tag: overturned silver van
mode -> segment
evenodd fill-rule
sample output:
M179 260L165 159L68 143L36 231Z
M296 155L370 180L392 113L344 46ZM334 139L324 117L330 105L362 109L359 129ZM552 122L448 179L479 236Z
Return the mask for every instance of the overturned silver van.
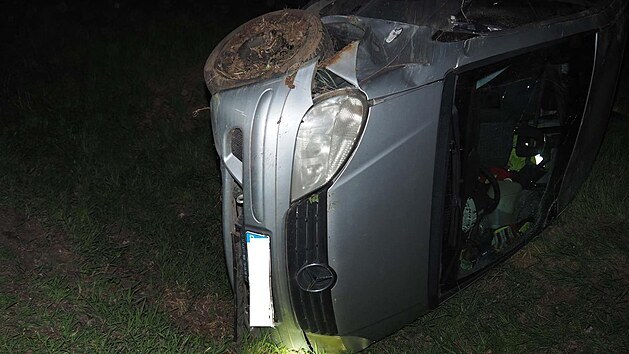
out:
M223 233L228 272L236 299L238 336L267 331L291 348L322 348L329 352L358 351L416 319L519 250L564 210L588 175L606 130L627 35L627 2L623 0L454 0L386 1L324 0L312 3L303 10L282 10L258 17L237 28L214 49L205 66L205 80L211 93L212 127L222 173Z

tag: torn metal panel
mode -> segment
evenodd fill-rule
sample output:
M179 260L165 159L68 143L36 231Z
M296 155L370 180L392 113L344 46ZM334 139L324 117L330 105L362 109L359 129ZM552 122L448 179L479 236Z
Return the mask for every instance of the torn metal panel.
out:
M354 86L358 86L358 82L356 72L356 61L359 42L355 41L350 43L332 56L321 63L320 66L324 67L354 85Z
M387 2L373 0L371 5L355 5L356 10L349 16L341 16L334 13L351 7L352 2L335 1L329 9L325 8L320 13L331 15L322 19L331 35L345 42L349 38L359 40L355 69L358 85L366 91L368 97L373 98L415 86L423 85L442 78L447 71L477 60L487 58L520 48L532 47L544 42L560 39L584 31L597 29L605 25L608 19L621 13L626 4L622 0L608 1L584 1L573 1L567 5L562 2L552 1L532 4L544 10L531 15L528 10L523 18L518 17L521 4L511 6L509 2L465 1L463 9L460 2L447 2L443 7L436 4L416 6L414 1L396 1L392 3L410 3L409 13L414 20L406 23L400 20L408 19L410 15L364 17L360 15L373 13ZM393 80L375 78L381 75L399 70L403 71ZM448 36L459 40L444 42L443 38ZM520 18L519 22L509 21L511 17ZM518 35L518 40L514 41L510 35ZM483 25L475 25L475 20L482 21ZM420 10L431 15L418 15ZM366 83L374 79L379 83ZM467 16L467 9L473 17ZM496 19L492 24L490 18Z

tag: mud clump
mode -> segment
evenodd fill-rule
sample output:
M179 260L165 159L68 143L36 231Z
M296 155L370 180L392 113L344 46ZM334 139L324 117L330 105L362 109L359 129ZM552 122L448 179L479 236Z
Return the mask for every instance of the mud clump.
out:
M307 61L316 57L327 57L332 51L332 42L319 18L315 15L302 10L295 10L287 9L266 14L256 18L242 25L231 33L213 50L205 65L205 77L207 86L211 93L248 84L258 80L266 79L276 75L285 74L296 69Z

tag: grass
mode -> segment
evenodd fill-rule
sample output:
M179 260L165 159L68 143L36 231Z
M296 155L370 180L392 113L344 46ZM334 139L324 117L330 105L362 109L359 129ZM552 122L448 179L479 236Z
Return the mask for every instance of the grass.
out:
M5 322L3 334L0 338L0 349L4 352L25 352L32 350L39 352L125 352L131 351L150 352L202 352L223 353L226 345L218 343L210 343L201 336L184 333L174 330L169 318L155 307L148 305L146 300L140 298L131 290L114 289L102 278L81 279L74 286L65 279L52 278L48 279L25 278L30 286L28 290L29 301L19 301L9 308L4 307L5 311L3 315Z
M69 9L82 14L62 15L41 8L28 22L13 21L15 35L4 42L13 50L2 52L4 65L0 72L0 114L4 120L0 133L0 352L230 352L271 353L288 351L264 338L237 349L231 341L231 297L223 265L220 223L220 194L207 111L194 118L191 112L207 104L201 71L204 59L231 25L207 20L202 6L194 11L129 8L122 14L110 9ZM437 309L368 350L373 353L440 352L522 352L539 351L626 352L629 346L627 257L629 193L629 149L625 141L629 128L626 119L612 125L594 172L575 201L551 228L512 259ZM85 20L77 24L74 15Z
M157 16L143 22L140 28L128 27L129 18L121 17L110 26L78 29L67 23L62 23L66 38L48 38L46 30L57 23L43 23L41 29L32 29L27 41L19 37L14 42L22 50L7 55L18 68L3 72L2 79L8 89L3 94L3 115L8 118L0 146L0 204L10 206L26 217L23 223L38 222L55 237L65 235L74 255L72 262L49 258L42 266L59 265L68 266L72 270L45 269L32 259L12 261L6 257L5 285L23 283L22 287L3 287L4 323L0 336L0 352L61 351L224 352L228 340L218 333L202 336L173 321L163 293L173 290L192 305L201 294L219 294L221 303L215 306L224 312L230 310L230 295L222 262L220 231L219 186L216 182L208 119L192 120L192 105L206 106L202 78L202 61L222 33L213 23L191 22L183 16ZM30 65L47 54L53 64ZM30 230L21 230L16 237L26 237ZM44 240L36 240L41 248L46 246ZM189 31L172 31L184 27Z
M180 94L186 80L193 68L202 97L201 61L216 40L212 35L220 32L211 26L200 26L189 32L174 33L156 23L149 23L146 29L110 39L85 42L83 38L76 39L78 44L58 54L57 61L71 67L68 71L50 73L51 84L28 83L8 99L9 107L19 123L3 137L1 169L8 172L1 177L5 189L1 197L4 203L16 206L28 215L43 217L54 225L62 226L75 240L82 254L102 265L118 258L130 248L153 250L161 279L168 282L201 283L225 283L221 275L213 279L196 272L181 274L188 263L205 262L207 269L214 269L208 261L208 252L213 256L216 244L207 242L208 235L216 234L219 215L216 208L219 186L211 181L213 175L212 144L207 120L190 123L191 112L183 101L188 99ZM113 237L129 230L141 230L147 239L130 240L123 250ZM171 25L191 26L180 18L174 18ZM32 48L32 57L43 55L38 48ZM41 75L46 76L51 69L43 66ZM201 222L202 228L187 227ZM184 124L195 124L194 129Z

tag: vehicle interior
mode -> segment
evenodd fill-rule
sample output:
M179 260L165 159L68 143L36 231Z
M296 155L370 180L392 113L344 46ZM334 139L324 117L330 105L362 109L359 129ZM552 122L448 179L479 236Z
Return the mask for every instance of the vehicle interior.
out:
M591 79L595 44L594 34L576 36L552 45L461 72L456 77L452 118L450 178L447 189L446 218L449 222L442 242L441 271L441 294L451 293L493 265L514 253L542 228L545 223L557 213L552 203L556 196L579 129Z

